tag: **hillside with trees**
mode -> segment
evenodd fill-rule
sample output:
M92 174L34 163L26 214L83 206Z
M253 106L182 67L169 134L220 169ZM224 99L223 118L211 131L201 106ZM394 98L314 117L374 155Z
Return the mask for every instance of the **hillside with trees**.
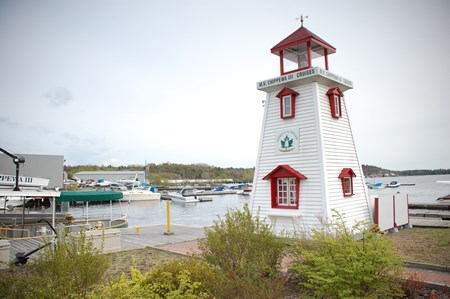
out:
M157 164L153 163L147 165L146 169L143 165L132 165L115 167L110 165L106 166L81 165L79 166L65 166L64 169L68 174L69 178L73 178L74 173L82 171L119 171L123 170L138 171L146 170L148 175L149 180L157 184L163 181L170 180L212 179L221 180L231 179L235 182L252 182L254 172L254 168L223 168L200 163L196 164L179 164L166 162L168 163ZM450 174L450 169L418 170L408 170L400 171L390 170L371 165L362 164L364 175L368 177L403 176Z

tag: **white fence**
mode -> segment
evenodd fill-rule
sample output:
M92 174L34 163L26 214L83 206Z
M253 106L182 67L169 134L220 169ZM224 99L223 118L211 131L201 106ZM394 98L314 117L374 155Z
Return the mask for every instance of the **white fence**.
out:
M408 224L409 224L409 218L408 195L406 194L399 193L392 195L382 195L374 197L374 223L378 225L381 231L384 231Z

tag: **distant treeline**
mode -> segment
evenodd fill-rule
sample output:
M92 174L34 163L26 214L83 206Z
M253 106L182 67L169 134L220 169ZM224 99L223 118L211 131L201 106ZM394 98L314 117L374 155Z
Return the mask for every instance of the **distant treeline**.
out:
M148 164L146 170L150 181L154 183L159 183L166 180L177 180L200 179L231 179L236 182L250 182L253 180L254 168L223 168L214 166L210 166L206 164L190 164L190 165L170 163L163 163L161 164ZM115 167L110 165L106 166L80 165L82 166L65 166L64 169L68 174L69 178L73 178L73 174L82 171L121 171L125 170L136 171L144 171L144 165L132 165Z
M156 184L166 180L212 179L231 179L236 182L252 182L255 168L224 168L202 164L190 164L190 165L170 163L164 163L160 164L148 164L146 169L149 180ZM450 169L418 170L413 170L397 171L385 169L375 166L362 164L364 175L368 177L399 176L432 175L445 174L450 174ZM120 171L122 170L141 171L145 170L144 165L132 165L115 167L110 165L105 166L81 165L79 166L65 166L64 169L68 174L69 178L73 178L74 173L82 171Z
M363 164L362 166L365 177L372 177L395 176L406 176L429 175L437 175L450 174L450 169L444 169L422 170L409 170L399 171L384 169L376 166Z

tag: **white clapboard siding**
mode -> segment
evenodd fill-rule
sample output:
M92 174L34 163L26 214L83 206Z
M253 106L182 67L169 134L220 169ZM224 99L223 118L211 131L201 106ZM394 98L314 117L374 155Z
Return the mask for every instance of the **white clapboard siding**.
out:
M365 188L362 171L358 158L345 103L345 95L341 103L342 117L338 119L331 117L329 100L326 94L330 88L336 87L330 80L330 86L326 86L316 82L302 83L300 79L297 87L289 87L300 94L296 97L295 110L295 118L282 120L280 116L280 101L276 96L283 87L268 93L266 98L261 136L250 204L253 214L259 210L259 215L272 223L277 233L303 231L308 231L320 225L321 219L328 219L332 214L333 209L344 215L347 225L353 225L355 221L370 221L367 192ZM300 181L299 209L271 209L271 191L270 180L261 179L281 164L288 164L308 178ZM286 153L278 156L275 151L277 135L280 131L294 129L298 133L299 143L298 152ZM353 178L354 196L344 197L341 182L339 175L343 168L351 168L357 176Z

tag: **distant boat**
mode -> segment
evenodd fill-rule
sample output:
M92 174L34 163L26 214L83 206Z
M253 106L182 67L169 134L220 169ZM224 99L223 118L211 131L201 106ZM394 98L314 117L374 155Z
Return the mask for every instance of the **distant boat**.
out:
M159 200L161 199L161 193L151 191L149 187L138 187L131 190L126 191L122 191L124 200L135 201Z
M448 195L437 198L437 201L443 201L450 200L450 194Z
M247 185L241 190L236 193L239 195L250 196L252 191L252 186L253 185L249 184Z
M450 184L450 181L436 181L436 183L445 184Z
M168 197L169 197L171 201L176 202L186 203L195 202L199 202L199 199L197 199L196 190L192 188L184 188L179 192L168 192Z
M396 188L400 187L400 183L399 183L396 181L392 181L385 187L390 188Z
M376 183L372 185L372 189L382 189L386 188L386 184L382 183Z

